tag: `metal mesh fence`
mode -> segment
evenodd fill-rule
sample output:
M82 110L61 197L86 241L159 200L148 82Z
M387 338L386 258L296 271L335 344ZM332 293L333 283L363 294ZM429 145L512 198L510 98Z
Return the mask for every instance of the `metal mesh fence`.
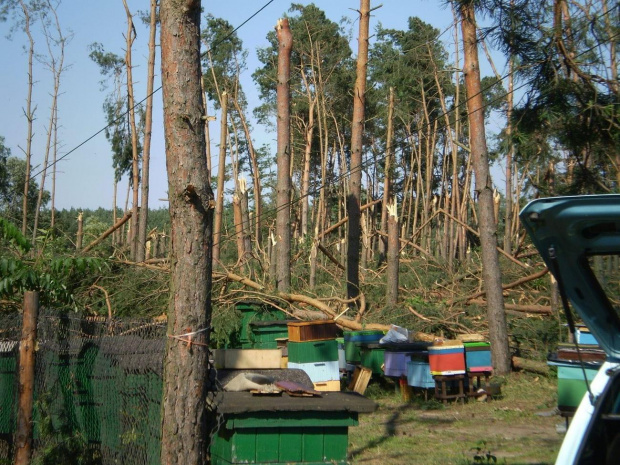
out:
M161 413L163 362L167 325L147 320L126 319L109 321L97 318L81 318L74 313L43 312L39 315L35 375L33 453L31 464L100 464L155 465L160 463ZM16 422L18 349L21 327L20 315L0 315L0 421L0 464L11 463Z

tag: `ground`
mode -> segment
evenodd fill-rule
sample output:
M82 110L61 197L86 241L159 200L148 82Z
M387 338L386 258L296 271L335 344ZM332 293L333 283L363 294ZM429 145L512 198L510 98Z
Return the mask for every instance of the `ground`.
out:
M433 400L424 400L424 393L416 393L411 402L404 402L396 389L376 384L370 386L367 395L378 403L378 409L374 414L361 416L359 426L350 428L349 439L349 453L352 464L384 465L391 464L412 464L416 465L494 463L512 465L553 464L563 438L564 419L555 413L557 383L555 378L516 373L504 379L501 397L487 402L470 401L464 404L459 403L441 404Z

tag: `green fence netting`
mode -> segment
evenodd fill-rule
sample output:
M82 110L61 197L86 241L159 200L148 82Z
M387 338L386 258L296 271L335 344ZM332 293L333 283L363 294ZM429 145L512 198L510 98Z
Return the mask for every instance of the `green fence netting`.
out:
M109 321L99 318L82 318L77 314L46 311L41 312L38 325L35 377L34 432L32 464L95 464L160 465L162 378L166 325L148 320L126 319ZM0 464L11 463L13 451L13 436L16 424L18 348L21 331L20 315L0 315L0 428Z

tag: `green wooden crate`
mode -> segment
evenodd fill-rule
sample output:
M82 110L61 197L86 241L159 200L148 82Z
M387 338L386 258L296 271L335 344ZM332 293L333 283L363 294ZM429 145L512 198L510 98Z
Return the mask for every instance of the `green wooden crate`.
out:
M241 312L241 326L239 335L241 344L249 344L251 347L241 347L244 348L252 348L251 344L253 343L252 336L252 328L250 327L250 323L259 321L274 320L286 320L286 314L279 309L263 303L249 302L241 302L236 305L236 310Z
M367 345L360 345L360 364L364 367L371 369L373 374L383 374L383 368L385 357L385 349L374 347L372 347L377 345L375 344L369 346Z
M348 427L357 425L357 413L351 412L257 412L253 413L228 416L212 442L211 461L212 465L237 464L304 465L334 464L343 465L347 464Z
M335 340L312 341L304 342L288 342L288 356L290 362L299 363L308 363L328 361L338 361L338 342Z
M273 349L277 348L277 343L276 339L288 338L288 328L286 320L280 321L268 321L252 322L249 325L250 332L249 336L253 348L268 348Z

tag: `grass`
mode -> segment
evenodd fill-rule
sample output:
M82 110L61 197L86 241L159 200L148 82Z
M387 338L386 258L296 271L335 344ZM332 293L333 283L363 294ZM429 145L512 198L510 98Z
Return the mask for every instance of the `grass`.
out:
M416 393L410 402L405 403L392 386L372 382L367 393L379 405L376 413L361 416L359 426L349 430L349 451L351 463L368 465L415 463L419 465L451 464L460 465L487 463L514 465L553 464L563 438L556 430L556 424L564 422L558 415L539 415L553 409L556 403L556 380L524 374L511 374L502 387L502 397L488 402L479 402L472 400L465 404L453 403L445 405L434 400L425 400L422 393Z

